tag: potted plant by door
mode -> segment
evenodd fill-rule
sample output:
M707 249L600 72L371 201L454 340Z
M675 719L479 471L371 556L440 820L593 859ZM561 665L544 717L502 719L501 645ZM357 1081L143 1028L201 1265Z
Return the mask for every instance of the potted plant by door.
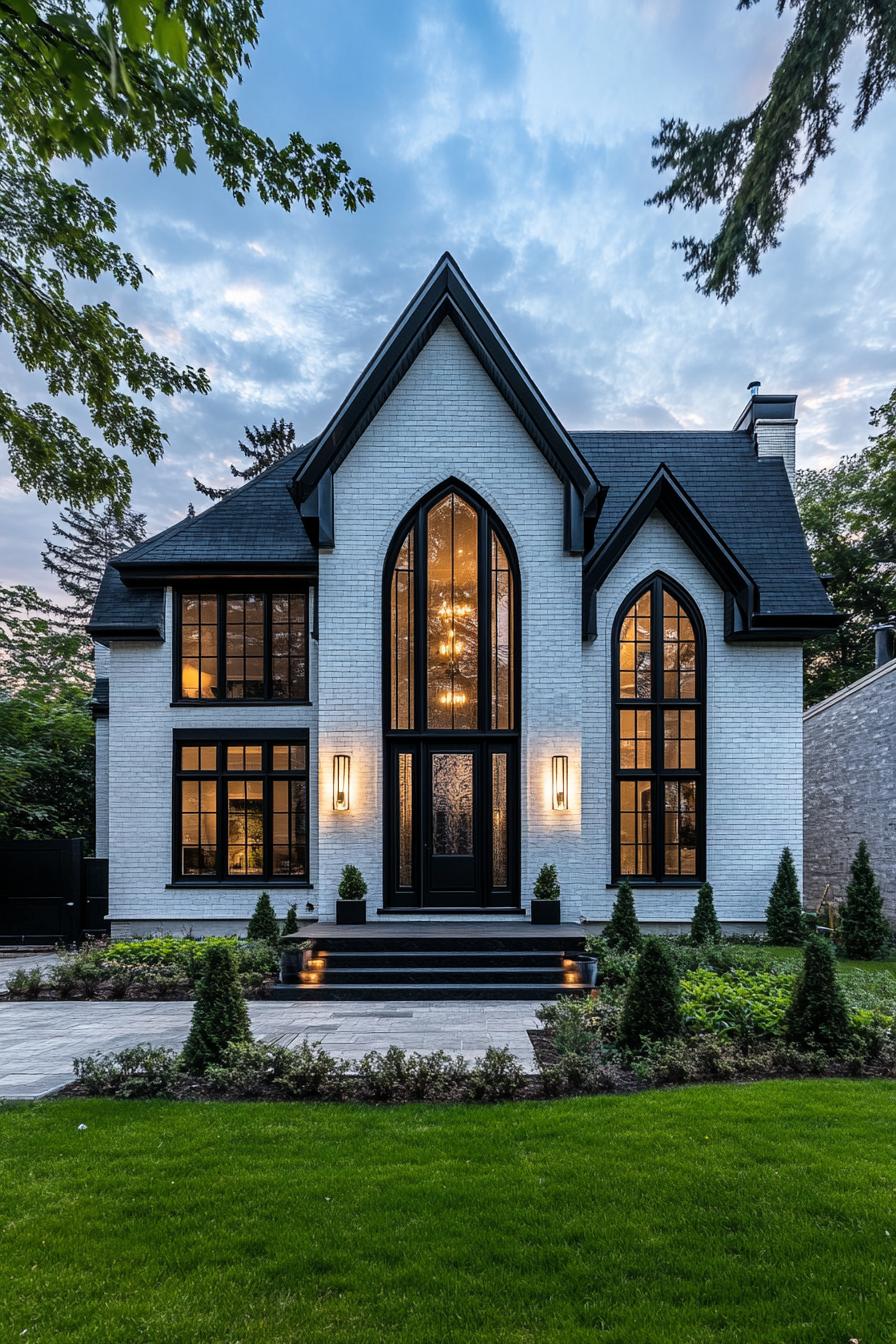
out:
M298 983L303 963L303 948L309 946L307 940L298 939L298 922L296 905L292 904L288 908L281 933L280 956L280 983Z
M338 898L336 904L336 924L366 924L366 903L367 885L360 870L354 864L346 864L343 869L338 889Z
M555 924L560 922L561 909L560 904L560 888L556 866L552 864L544 864L537 876L530 904L531 922L535 924Z

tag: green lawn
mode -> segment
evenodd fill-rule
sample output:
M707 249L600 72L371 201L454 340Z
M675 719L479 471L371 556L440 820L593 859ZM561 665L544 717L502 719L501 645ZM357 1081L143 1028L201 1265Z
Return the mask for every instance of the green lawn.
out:
M611 1341L620 1344L848 1344L886 1344L896 1338L896 1083L800 1080L493 1107L144 1103L66 1100L0 1109L0 1339L128 1344L265 1344L329 1342Z
M778 961L791 959L802 960L803 949L798 947L784 946L758 946L752 947L745 945L742 950L755 957L758 962ZM838 970L860 970L871 974L886 970L896 976L896 958L886 959L869 961L838 959L837 964Z

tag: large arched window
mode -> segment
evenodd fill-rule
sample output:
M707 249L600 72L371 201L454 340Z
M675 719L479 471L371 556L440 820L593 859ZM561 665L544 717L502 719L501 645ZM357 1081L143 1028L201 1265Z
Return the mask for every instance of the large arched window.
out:
M515 817L518 811L519 621L519 578L511 542L500 522L476 496L453 482L423 500L401 526L389 551L384 578L384 731L386 738L386 890L393 906L506 906L516 901Z
M662 574L630 593L620 609L613 629L613 878L644 884L691 884L705 876L705 638L698 610L684 592Z

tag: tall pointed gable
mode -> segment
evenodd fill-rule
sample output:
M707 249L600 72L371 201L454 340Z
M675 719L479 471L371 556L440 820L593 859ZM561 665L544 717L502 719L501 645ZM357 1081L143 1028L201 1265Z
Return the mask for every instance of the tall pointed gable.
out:
M592 469L521 364L495 322L469 284L452 256L446 252L408 305L319 438L313 451L294 475L292 491L309 535L319 549L331 549L335 543L333 495L337 470L444 319L450 319L539 450L565 487L564 546L571 554L583 554L589 549L603 489Z

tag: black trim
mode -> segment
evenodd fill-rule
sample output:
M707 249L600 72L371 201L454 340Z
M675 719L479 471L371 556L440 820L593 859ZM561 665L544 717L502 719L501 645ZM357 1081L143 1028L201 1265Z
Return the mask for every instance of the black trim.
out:
M311 579L317 575L317 566L304 563L294 564L282 561L229 560L225 561L205 560L186 563L182 560L167 562L128 562L114 559L111 564L119 573L122 581L127 587L136 588L176 584L189 585L210 580L230 580L240 583L247 577L266 579L273 581L280 579L285 583Z
M86 632L97 642L106 645L113 639L122 640L160 643L164 642L164 628L159 624L144 626L122 626L97 623L89 623L85 628Z
M311 540L321 550L335 546L333 475L444 319L450 318L501 394L565 486L565 547L573 553L585 553L590 544L603 492L594 472L537 388L449 253L444 253L357 380L293 479L292 493Z
M480 767L476 787L480 804L475 829L479 838L479 890L497 892L491 882L491 756L500 751L508 755L508 885L499 892L507 892L510 907L516 910L520 889L520 787L521 641L522 600L519 564L510 534L485 500L457 479L450 478L421 498L399 524L386 555L382 579L382 655L381 672L383 733L384 837L383 891L386 908L432 910L423 904L425 834L423 772L429 746L437 745L475 748ZM476 729L427 729L426 692L427 514L437 502L453 492L476 510L478 521L478 568L479 624L478 713ZM392 644L391 580L397 558L411 527L415 528L414 582L414 728L397 730L391 727L391 672ZM512 729L491 728L491 537L493 532L504 549L513 578L513 636ZM399 887L396 823L398 803L397 764L400 753L411 753L413 764L414 851L413 858L414 887L419 904L408 908L410 889Z
M310 822L312 782L315 778L310 757L310 730L306 728L216 728L208 729L173 729L171 767L172 776L171 887L189 887L193 888L278 886L306 889L313 885L310 880ZM262 874L234 877L227 875L226 786L228 779L263 779L266 786L270 780L304 780L306 785L305 824L304 838L306 878L276 876L272 870L272 820L271 791L265 786L263 805L263 834L264 870ZM181 801L179 784L183 778L214 779L216 786L216 872L207 878L180 872L181 835ZM226 771L224 749L228 743L262 747L262 768L237 771ZM214 772L182 770L179 764L179 746L193 744L215 747L216 767ZM271 743L305 746L305 770L272 770L270 748Z
M625 878L634 887L699 886L705 879L707 794L706 741L707 708L706 631L698 606L682 586L662 571L657 571L634 586L622 601L613 622L609 655L611 660L611 771L612 845L611 850L612 888ZM664 782L677 779L697 781L697 833L696 874L664 876ZM620 845L620 787L621 781L652 780L651 805L652 876L639 877L621 872ZM690 620L695 634L695 699L666 698L663 685L663 591L675 598ZM619 640L622 623L633 604L649 590L651 594L651 698L621 697L619 682ZM667 768L664 761L664 713L664 709L696 710L695 769ZM623 769L619 764L619 710L651 712L651 769Z
M310 705L310 583L267 582L238 587L231 583L224 584L219 581L205 581L196 585L178 584L172 590L173 624L172 690L171 707L178 707L289 706ZM223 693L226 682L226 599L228 595L241 596L250 591L264 595L263 644L265 696L261 697L228 697ZM219 694L213 697L193 698L183 696L181 692L182 666L182 595L191 593L215 596L217 603L217 658ZM292 697L273 697L272 692L272 631L271 596L275 593L304 596L304 620L305 642L303 695Z

